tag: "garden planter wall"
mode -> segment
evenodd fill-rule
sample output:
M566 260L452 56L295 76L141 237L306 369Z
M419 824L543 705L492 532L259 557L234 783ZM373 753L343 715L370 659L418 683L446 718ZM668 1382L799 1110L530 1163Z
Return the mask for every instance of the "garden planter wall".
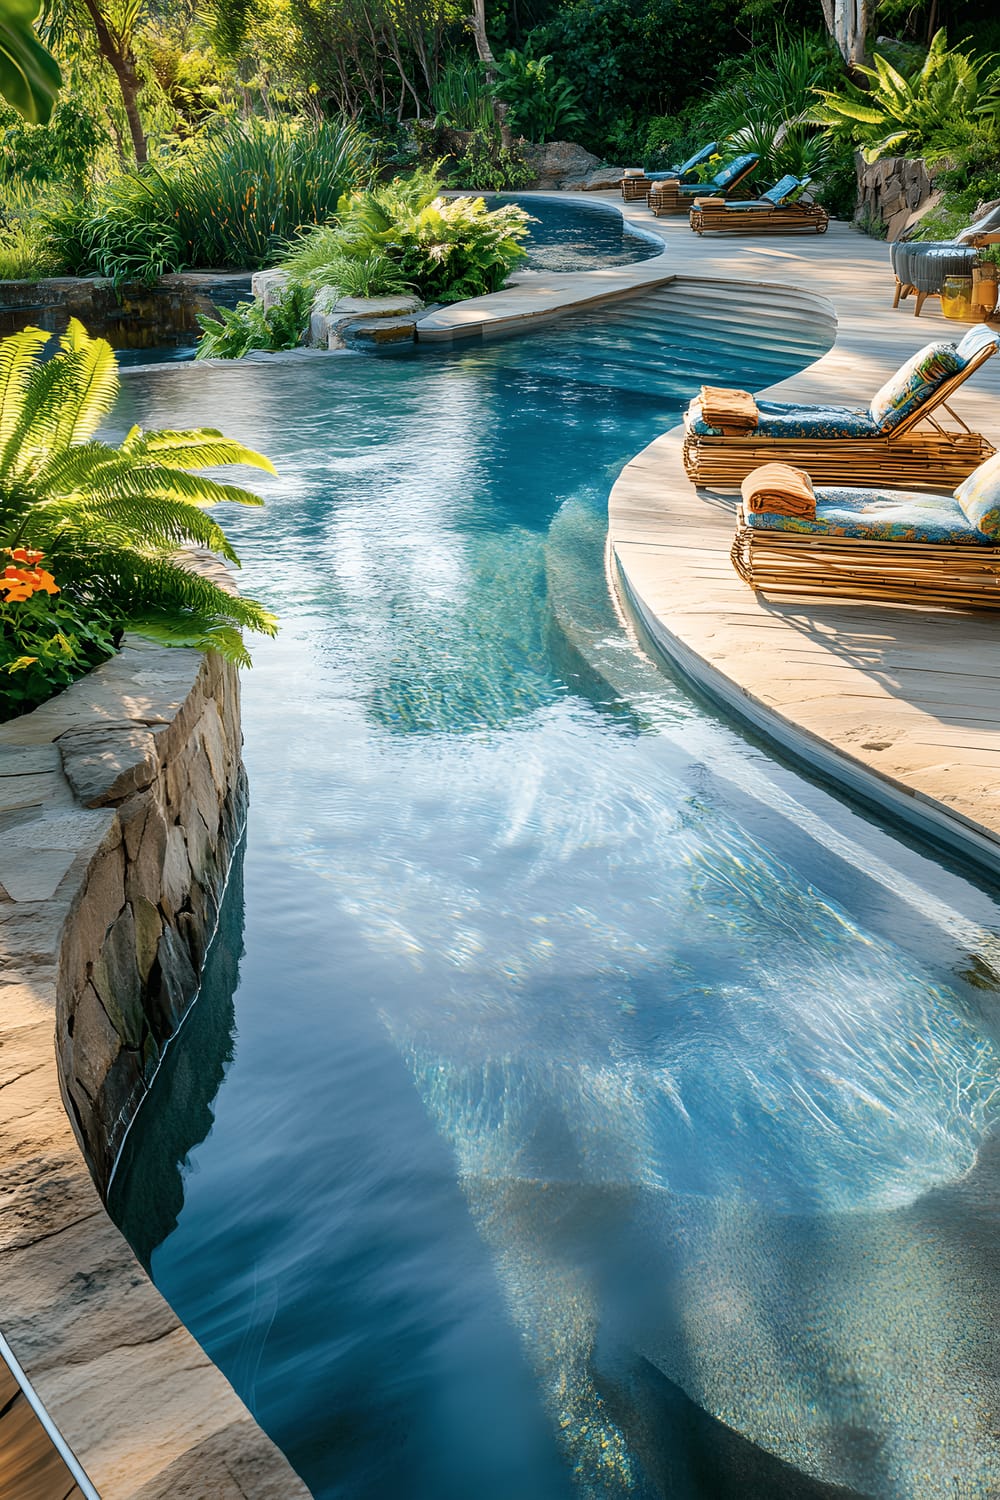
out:
M72 316L78 318L92 335L106 338L116 350L194 344L199 334L198 313L213 315L219 305L230 307L249 293L250 273L217 272L184 272L163 277L151 287L129 284L116 289L112 281L105 278L62 277L35 281L0 281L0 338L32 325L61 334Z

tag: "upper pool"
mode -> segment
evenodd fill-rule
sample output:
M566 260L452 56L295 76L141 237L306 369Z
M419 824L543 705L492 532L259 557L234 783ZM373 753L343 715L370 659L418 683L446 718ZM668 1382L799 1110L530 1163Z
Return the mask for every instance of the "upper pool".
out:
M525 194L486 194L487 206L494 208L506 202L516 202L534 218L526 244L529 270L549 272L570 272L628 264L662 254L663 242L650 232L642 233L630 225L615 207L579 196L570 200Z
M128 1139L111 1205L157 1282L321 1500L784 1500L857 1494L918 1499L1000 1494L994 1336L1000 1311L995 1163L998 909L993 897L765 753L636 653L611 607L603 566L607 494L620 467L668 424L701 380L773 381L821 351L793 326L749 345L722 312L666 292L558 322L519 340L377 360L353 356L131 374L114 426L215 423L274 457L267 509L225 517L245 559L244 583L282 615L280 638L258 644L243 696L251 818L200 997Z

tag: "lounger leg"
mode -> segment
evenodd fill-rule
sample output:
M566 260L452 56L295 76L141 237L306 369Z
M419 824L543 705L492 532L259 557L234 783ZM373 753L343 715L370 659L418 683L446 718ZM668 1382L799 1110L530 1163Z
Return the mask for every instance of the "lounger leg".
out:
M915 314L914 312L915 317L919 317L923 305L927 298L930 294L926 292L922 292L918 291L916 295Z
M892 305L894 309L898 307L902 293L902 284L897 278L895 289L895 293Z

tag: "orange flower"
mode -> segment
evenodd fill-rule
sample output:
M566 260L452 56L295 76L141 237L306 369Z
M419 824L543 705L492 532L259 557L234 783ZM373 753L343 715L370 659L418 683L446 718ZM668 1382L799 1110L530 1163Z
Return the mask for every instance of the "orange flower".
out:
M21 602L30 599L36 591L54 595L61 592L51 573L37 566L45 553L25 548L6 549L13 562L5 567L3 576L0 580L0 589L6 596L3 603ZM17 567L13 563L24 563L28 566Z

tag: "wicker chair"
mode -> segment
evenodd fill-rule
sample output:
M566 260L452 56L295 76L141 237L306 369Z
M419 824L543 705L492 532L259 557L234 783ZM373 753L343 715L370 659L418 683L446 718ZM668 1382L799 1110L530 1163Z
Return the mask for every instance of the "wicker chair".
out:
M809 231L824 233L830 223L827 211L819 205L792 197L806 190L810 179L788 174L757 199L720 202L696 200L690 214L691 229L700 235L707 232L726 232L740 234Z
M893 242L890 247L890 259L895 278L894 308L911 295L915 296L914 316L919 316L926 299L940 294L945 278L954 275L971 275L979 248L1000 242L1000 208L996 208L948 242L901 240Z
M740 505L731 557L736 571L752 589L770 594L884 600L934 606L1000 608L1000 455L992 456L950 494L919 495L887 489L817 488L815 520L753 512Z
M765 462L780 461L807 468L817 482L838 484L876 475L888 485L919 488L931 473L942 482L957 484L995 451L983 434L972 432L948 404L950 397L1000 346L1000 335L982 323L971 328L959 344L932 344L917 352L875 396L868 408L816 407L758 401L758 427L742 435L727 435L705 422L698 397L692 401L685 416L684 464L689 477L697 485L725 488L737 486L749 472ZM938 417L946 412L954 425L946 427Z

